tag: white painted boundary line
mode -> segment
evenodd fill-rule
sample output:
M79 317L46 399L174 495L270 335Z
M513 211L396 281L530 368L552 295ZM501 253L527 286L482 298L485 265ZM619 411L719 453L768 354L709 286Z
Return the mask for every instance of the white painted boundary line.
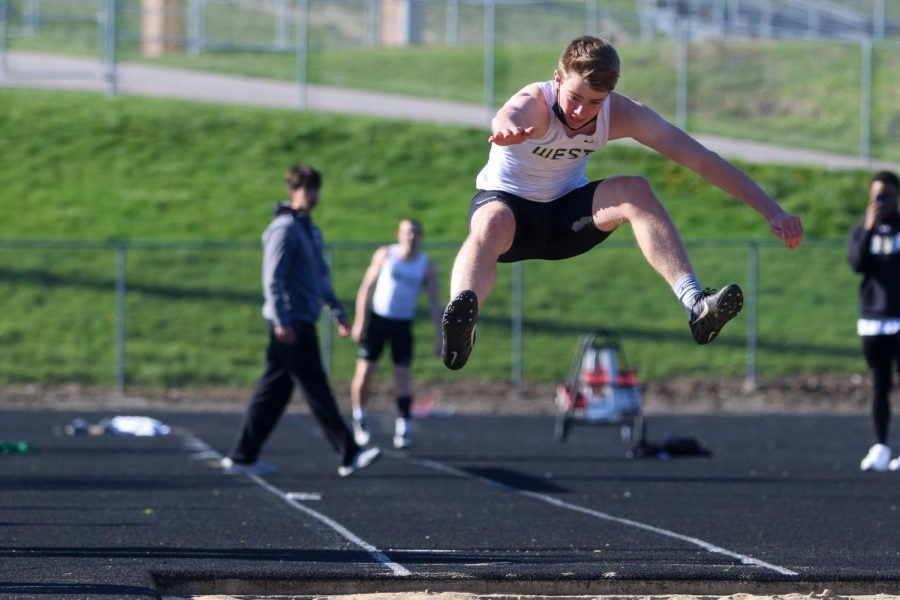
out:
M724 555L738 560L743 564L752 565L771 570L783 575L799 577L799 573L786 568L768 563L752 557L740 554L699 539L629 519L618 517L602 512L569 503L547 495L521 489L447 465L430 460L412 457L402 453L384 450L390 456L462 478L471 479L508 492L532 498L559 508L582 513L596 518L645 530L666 537L686 542L700 547L709 552Z
M272 485L254 473L245 475L265 490L280 498L292 507L311 516L331 528L344 538L368 552L375 562L382 564L388 568L397 576L408 576L412 573L404 567L392 561L385 553L356 535L340 524L329 517L302 504L293 498L287 493ZM192 451L192 457L198 460L220 460L223 456L203 441L187 430L179 427L178 432L185 440L185 446Z
M352 543L366 550L375 561L386 566L397 576L408 576L412 573L402 566L392 561L380 550L363 540L329 517L301 504L294 499L288 498L286 494L260 477L254 474L247 474L249 478L268 491L281 498L287 503L293 507L312 516L333 529L343 537Z

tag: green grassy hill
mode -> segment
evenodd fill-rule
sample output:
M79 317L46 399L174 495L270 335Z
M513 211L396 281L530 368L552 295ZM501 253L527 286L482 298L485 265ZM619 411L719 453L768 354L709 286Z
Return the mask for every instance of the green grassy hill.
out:
M128 381L147 386L249 385L258 372L263 340L259 312L259 234L268 222L272 202L285 196L280 177L290 164L307 161L324 172L323 198L315 217L330 242L341 247L333 254L336 289L349 308L374 245L391 241L397 220L410 214L424 221L430 251L445 277L461 240L475 176L487 154L486 131L293 111L243 108L81 94L2 90L0 96L0 239L13 242L0 250L0 285L6 315L0 326L3 354L0 382L75 381L104 385L112 381L115 257L108 248L48 249L24 246L25 240L160 242L160 246L128 250ZM842 242L851 223L861 217L868 174L775 166L743 166L788 209L802 215L808 236L833 242L808 243L793 254L770 244L765 224L756 213L703 182L699 177L652 153L615 145L591 159L589 177L639 173L650 180L682 231L704 285L716 286L732 280L747 285L747 242L760 243L760 373L861 369L854 331L856 278L847 270ZM603 249L572 261L524 264L525 378L537 382L562 378L580 332L588 328L614 325L625 333L630 357L649 379L681 374L732 375L743 373L746 317L738 320L711 352L690 342L684 316L666 285L646 266L625 227ZM502 381L509 378L511 270L503 266L496 291L484 309L477 357L464 376ZM426 380L458 379L430 357L431 331L421 322L416 373ZM349 340L334 341L333 368L337 380L349 378L354 352ZM177 242L239 242L234 248L166 247Z

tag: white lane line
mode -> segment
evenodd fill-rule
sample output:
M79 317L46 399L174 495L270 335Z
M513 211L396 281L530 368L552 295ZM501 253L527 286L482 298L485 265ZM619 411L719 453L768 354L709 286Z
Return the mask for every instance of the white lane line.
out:
M408 548L402 549L389 548L388 551L396 553L425 553L446 554L450 554L458 552L458 550L452 549L412 549Z
M683 541L700 547L711 553L721 554L738 560L743 564L752 565L771 570L783 575L794 576L799 576L798 572L720 547L700 539L625 518L569 503L551 496L521 489L447 465L426 459L412 457L402 453L384 450L385 453L393 457L411 462L439 471L463 478L471 479L508 492L525 496L541 501L559 508L581 513L601 519L645 530L666 537Z
M316 492L287 492L286 497L292 500L303 501L317 501L322 499L321 494Z
M313 517L332 528L339 534L352 543L366 550L375 561L386 566L397 576L408 576L412 573L402 566L392 561L379 549L360 538L340 524L329 517L306 506L291 498L287 494L255 474L246 474L249 478L268 491L279 497L291 506Z
M368 552L372 559L388 568L397 576L408 576L412 573L402 566L394 562L383 552L371 544L362 539L334 520L327 516L301 504L289 492L287 493L272 485L257 475L253 474L245 474L248 478L267 491L280 498L292 507L313 517L334 530L344 538ZM184 437L186 447L194 452L191 456L196 459L221 459L222 455L186 429L179 428L178 433Z

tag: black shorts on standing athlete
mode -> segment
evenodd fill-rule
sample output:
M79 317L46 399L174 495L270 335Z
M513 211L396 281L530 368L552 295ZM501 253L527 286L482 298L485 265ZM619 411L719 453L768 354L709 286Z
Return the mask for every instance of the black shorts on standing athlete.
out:
M516 230L511 248L498 258L498 262L508 263L531 259L560 260L583 254L606 239L612 233L598 230L593 223L593 202L594 190L602 180L591 182L555 200L548 202L532 201L506 192L494 190L479 190L473 198L468 217L469 231L475 210L495 200L501 202L510 208L516 221Z
M390 341L392 358L395 366L411 366L413 351L412 321L385 318L370 311L364 337L358 351L358 357L371 362L378 361L386 341Z

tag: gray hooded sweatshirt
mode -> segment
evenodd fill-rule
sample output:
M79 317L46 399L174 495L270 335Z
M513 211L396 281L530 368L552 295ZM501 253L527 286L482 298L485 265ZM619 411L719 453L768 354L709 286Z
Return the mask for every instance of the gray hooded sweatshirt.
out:
M329 269L323 254L324 243L320 230L312 222L308 214L291 209L288 202L277 202L275 206L273 220L262 234L263 254L262 280L264 296L263 315L273 326L288 327L294 321L313 323L317 321L323 305L327 306L334 317L340 320L344 317L344 311L333 290Z

